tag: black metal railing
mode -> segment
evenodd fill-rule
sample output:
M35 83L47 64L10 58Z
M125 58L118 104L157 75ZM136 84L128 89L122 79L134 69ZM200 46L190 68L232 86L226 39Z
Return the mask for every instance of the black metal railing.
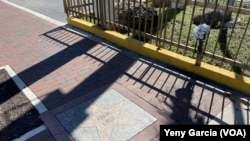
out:
M195 65L199 66L201 61L248 76L250 76L250 32L249 28L250 16L250 0L64 0L65 11L69 17L76 17L99 25L105 30L114 30L120 33L137 39L141 41L156 45L160 49L165 49L196 59Z

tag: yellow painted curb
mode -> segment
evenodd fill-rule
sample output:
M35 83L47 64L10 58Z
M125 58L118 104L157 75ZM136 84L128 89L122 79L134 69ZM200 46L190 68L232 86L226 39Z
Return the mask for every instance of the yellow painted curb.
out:
M164 49L158 50L156 46L146 43L141 42L137 40L113 31L102 30L101 28L94 24L75 18L71 17L67 19L68 24L86 31L119 45L133 51L143 55L151 57L164 62L172 65L176 67L196 74L209 79L225 85L245 93L250 94L250 78L230 71L202 62L200 67L195 66L195 60L170 51Z

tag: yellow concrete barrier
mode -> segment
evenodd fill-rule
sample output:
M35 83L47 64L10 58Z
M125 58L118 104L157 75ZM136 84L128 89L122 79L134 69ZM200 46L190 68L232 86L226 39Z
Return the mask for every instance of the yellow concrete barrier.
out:
M179 54L163 49L157 50L156 46L146 43L145 43L113 31L102 30L101 28L94 24L75 18L71 17L67 19L69 25L71 25L91 33L97 36L112 42L133 51L143 55L148 56L172 65L176 67L193 73L209 79L217 82L237 90L241 91L245 93L250 94L250 78L230 71L221 68L202 62L200 66L195 66L195 60L191 58L183 56Z

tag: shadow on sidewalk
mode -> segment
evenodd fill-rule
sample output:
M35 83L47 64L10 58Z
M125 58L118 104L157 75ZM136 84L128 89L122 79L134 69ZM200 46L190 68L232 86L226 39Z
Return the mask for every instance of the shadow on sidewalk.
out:
M151 90L157 91L156 97L164 95L166 96L166 107L167 106L172 108L173 111L170 117L175 120L177 124L207 124L209 120L207 120L215 117L210 112L215 101L214 97L215 93L223 97L221 103L217 102L222 109L225 106L224 101L226 97L222 92L216 90L214 84L208 83L214 86L214 87L207 87L206 80L204 84L196 83L197 80L189 80L189 79L164 68L158 67L157 63L154 67L162 72L166 72L177 78L175 81L166 83L169 80L173 81L167 77L161 88L153 86L143 75L139 79L135 77L136 73L128 74L127 71L132 68L135 63L140 59L138 58L133 58L125 55L118 51L107 59L102 58L106 53L98 49L94 49L99 43L90 40L83 37L80 41L69 35L81 36L60 27L40 35L43 37L63 48L61 51L23 71L18 74L25 82L27 86L29 86L43 78L47 75L66 64L77 57L84 55L95 63L101 63L100 67L72 90L68 93L64 93L58 90L48 93L46 98L42 102L46 105L49 110L68 102L74 99L85 95L90 92L103 87L99 93L103 93L113 83L117 81L120 77L125 75L139 83L146 86ZM188 83L181 89L176 89L175 82L179 79ZM193 90L196 85L203 88L200 94L194 94ZM204 98L202 98L204 91L209 91L211 95ZM193 98L200 99L196 104L191 103ZM167 100L168 99L174 104L170 107ZM144 74L148 73L149 69L146 69L141 73ZM141 62L149 66L152 65L146 61ZM190 110L194 111L195 115L190 116ZM66 35L61 35L59 31L66 32ZM155 82L159 80L162 74L160 74ZM206 108L199 107L205 103ZM83 117L88 117L88 113L86 111L85 116ZM164 65L172 69L176 69L171 67ZM191 75L181 71L180 72L189 75ZM173 94L173 89L177 90ZM203 102L210 98L207 102ZM192 120L196 117L196 121ZM104 53L103 56L99 53ZM171 86L166 86L167 83ZM105 46L107 48L111 47Z

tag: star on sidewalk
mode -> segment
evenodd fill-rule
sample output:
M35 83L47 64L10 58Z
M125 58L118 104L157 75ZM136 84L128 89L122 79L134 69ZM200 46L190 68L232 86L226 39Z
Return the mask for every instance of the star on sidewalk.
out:
M124 102L122 101L115 104L108 108L105 108L94 104L89 107L87 111L88 112L90 116L84 121L80 124L78 128L94 127L96 128L99 135L100 140L103 141L108 141L113 131L114 127L115 127L118 125L125 125L132 126L137 124L141 124L141 121L134 119L133 119L130 117L125 116L121 114L120 113L122 106L123 108Z

